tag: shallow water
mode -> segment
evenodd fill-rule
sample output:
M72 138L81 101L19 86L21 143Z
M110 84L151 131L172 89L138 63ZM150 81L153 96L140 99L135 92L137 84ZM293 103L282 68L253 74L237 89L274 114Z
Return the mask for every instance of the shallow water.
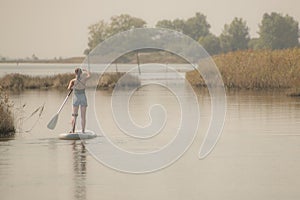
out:
M227 93L227 114L223 133L218 143L210 155L202 160L198 160L198 152L208 125L210 113L210 99L206 92L198 91L199 108L203 117L195 140L189 149L177 162L166 168L152 173L136 175L119 172L111 169L98 162L79 141L64 141L58 139L58 134L69 130L70 126L71 101L68 101L59 118L57 127L54 132L47 129L46 125L66 96L66 92L52 91L26 91L19 94L11 94L16 106L26 105L17 115L23 117L20 124L23 132L16 135L14 139L0 142L0 189L1 199L131 199L157 199L165 200L198 199L213 200L226 199L230 200L251 199L299 199L300 173L300 114L300 99L287 97L278 92L233 92ZM172 122L166 128L171 132L176 129L176 125L178 105L171 94L162 89L149 87L140 90L133 100L133 118L143 124L148 120L145 116L145 106L147 102L156 100L165 105L170 115L168 119ZM173 136L167 134L154 144L143 143L136 147L135 142L112 134L113 140L122 147L143 152L163 144ZM117 130L109 122L111 115L108 107L101 106L97 110L99 117L106 120L104 124L108 130ZM97 91L96 98L100 99L105 103L110 103L111 91ZM29 119L25 118L44 103L45 108L40 119L35 115ZM31 129L28 133L24 132Z

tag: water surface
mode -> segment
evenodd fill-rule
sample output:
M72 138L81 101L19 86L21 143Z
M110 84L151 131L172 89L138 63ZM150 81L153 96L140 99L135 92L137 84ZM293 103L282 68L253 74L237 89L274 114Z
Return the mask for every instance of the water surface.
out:
M63 141L58 139L58 134L70 129L71 101L68 101L59 118L57 127L54 132L47 129L46 125L65 97L66 91L27 91L17 94L11 94L16 106L26 105L23 111L22 131L31 130L30 132L17 134L14 139L0 142L0 189L1 199L100 199L113 200L118 199L173 200L192 199L219 200L288 199L299 199L300 173L300 114L300 99L287 97L278 92L228 92L228 104L226 120L223 133L217 145L210 155L204 160L198 160L198 152L208 125L210 114L210 99L206 92L197 90L200 111L202 115L200 128L194 142L190 148L179 160L169 167L154 173L135 175L118 172L102 165L94 159L79 141ZM170 121L177 120L178 105L173 96L162 89L149 87L141 90L134 99L133 113L134 117L138 122L143 123L147 121L145 117L145 101L150 98L140 98L144 96L151 96L150 101L156 99L166 106L170 113ZM171 130L176 129L176 122L168 125L169 134L159 140L163 144L152 144L140 145L137 150L142 151L162 145L173 135ZM123 148L131 148L134 143L112 133L112 139ZM97 91L96 98L101 98L105 103L110 102L111 91ZM45 108L41 118L34 116L28 119L25 118L39 106L44 104ZM98 115L108 120L112 117L108 108L99 106ZM113 125L106 124L108 130L116 130Z

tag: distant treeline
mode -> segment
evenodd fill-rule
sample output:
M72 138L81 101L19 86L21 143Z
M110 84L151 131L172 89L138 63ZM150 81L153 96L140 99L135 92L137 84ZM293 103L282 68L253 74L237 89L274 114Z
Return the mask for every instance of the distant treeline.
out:
M78 57L62 58L44 59L40 59L37 57L28 58L24 59L10 59L3 57L1 58L0 59L0 63L35 63L82 63L84 61L84 57Z
M211 26L204 14L197 12L195 15L187 19L177 19L171 20L167 19L163 19L157 22L155 27L160 28L165 28L175 30L187 35L197 41L207 50L210 55L213 55L242 50L249 49L255 50L264 49L270 49L272 50L299 47L299 23L293 17L274 12L263 14L261 22L258 22L258 38L251 38L249 32L249 28L246 21L244 19L236 17L229 23L224 25L222 33L218 36L214 34L210 31ZM101 20L98 22L89 26L87 31L89 31L87 48L82 52L86 55L100 43L115 34L135 28L142 28L147 27L147 22L140 18L134 17L127 14L121 14L121 15L111 17L108 22ZM20 59L10 59L0 56L0 62L32 62L55 63L82 63L85 57L60 58L62 57L45 60L46 59L39 59L34 53L30 58ZM126 63L131 62L127 60Z
M298 22L290 16L274 12L270 13L271 14L265 13L262 17L262 19L258 26L258 38L251 38L249 34L249 28L247 25L246 21L241 18L234 18L232 22L224 25L223 32L218 36L214 35L210 30L211 27L206 18L206 16L198 12L194 16L187 19L178 19L170 20L164 19L157 22L156 27L161 28L167 28L181 32L189 36L200 43L211 55L247 49L273 49L281 49L297 47L299 46L299 31ZM147 27L147 23L143 19L131 16L127 14L120 14L122 15L112 17L108 23L102 20L88 27L89 32L88 43L88 47L84 52L86 55L100 43L109 37L117 33L135 28Z

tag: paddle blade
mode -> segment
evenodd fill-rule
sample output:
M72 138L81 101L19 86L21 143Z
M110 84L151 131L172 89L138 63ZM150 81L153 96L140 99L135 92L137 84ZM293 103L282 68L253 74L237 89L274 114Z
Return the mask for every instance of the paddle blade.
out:
M58 116L60 115L57 114L54 116L53 117L50 121L47 126L48 128L53 130L54 129L56 125L58 120Z

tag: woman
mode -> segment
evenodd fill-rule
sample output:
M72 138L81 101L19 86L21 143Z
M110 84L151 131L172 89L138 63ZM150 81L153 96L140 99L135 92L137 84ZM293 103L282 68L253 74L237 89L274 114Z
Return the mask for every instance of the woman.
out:
M80 106L81 114L81 119L82 133L85 133L86 117L87 99L85 94L86 82L90 77L90 73L87 70L83 69L77 68L76 67L75 72L76 77L69 82L68 90L74 90L73 100L73 104L72 123L72 131L69 131L73 133L75 132L76 119L78 115L79 106Z

